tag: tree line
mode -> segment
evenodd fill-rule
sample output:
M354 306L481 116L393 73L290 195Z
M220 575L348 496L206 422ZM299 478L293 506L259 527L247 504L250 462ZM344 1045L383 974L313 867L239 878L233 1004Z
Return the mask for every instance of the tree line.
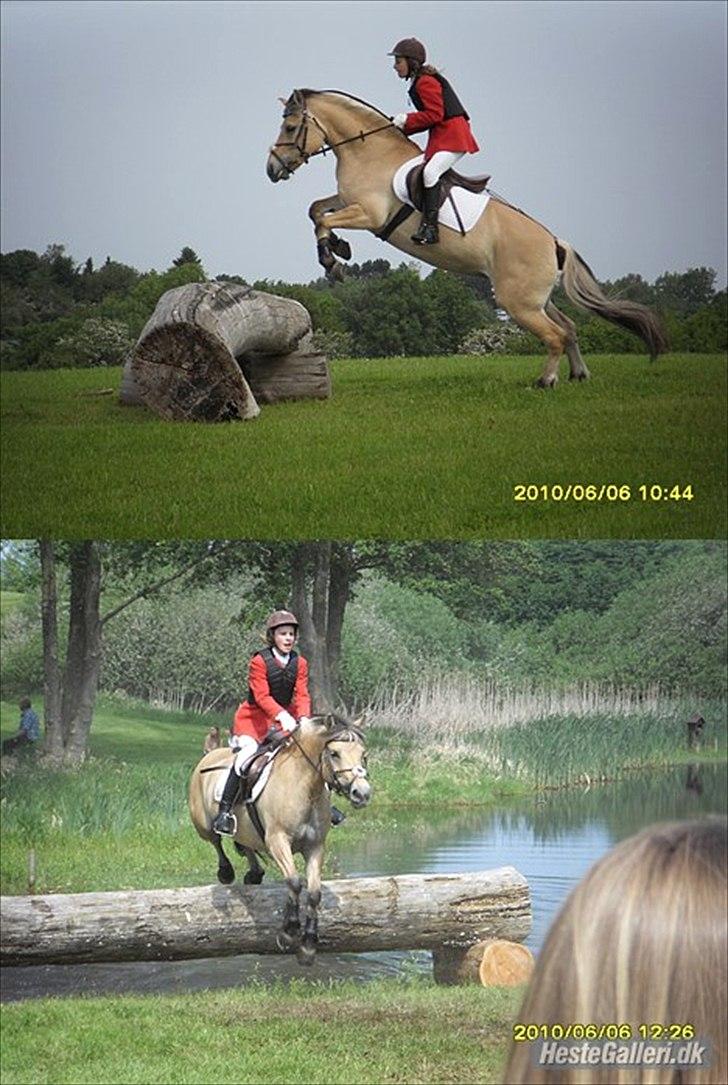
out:
M303 284L264 280L248 283L238 275L219 274L214 281L233 281L300 301L309 311L319 347L332 357L412 356L463 353L539 353L541 348L535 337L515 327L498 308L488 278L433 271L422 277L414 264L403 263L394 268L385 258L348 266L345 280L332 286L322 277ZM41 254L25 249L0 255L0 359L5 369L28 369L122 364L163 292L176 286L208 279L200 257L186 245L167 270L142 273L109 257L97 268L90 258L78 264L61 244L52 244ZM715 352L728 349L728 303L726 290L715 290L716 271L703 267L662 274L652 284L633 273L602 284L606 291L656 308L665 322L673 351ZM559 291L555 302L578 324L582 348L588 352L641 352L642 344L626 331L583 313Z
M505 687L541 687L599 681L642 689L654 683L700 695L725 695L726 597L725 544L714 542L431 542L421 543L316 541L288 543L235 541L113 542L88 541L5 543L1 560L3 592L16 592L21 601L2 620L2 667L3 695L22 695L44 687L46 750L55 760L73 764L85 758L98 691L183 710L231 712L245 694L247 660L261 645L265 615L283 605L294 610L300 622L301 649L308 658L316 710L354 711L395 690L405 701L425 680L439 676L485 679Z

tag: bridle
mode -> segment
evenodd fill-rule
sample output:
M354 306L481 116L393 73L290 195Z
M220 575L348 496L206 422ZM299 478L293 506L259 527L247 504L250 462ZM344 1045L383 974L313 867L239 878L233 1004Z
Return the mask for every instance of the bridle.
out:
M363 141L369 136L393 127L392 121L368 131L362 131L356 135L339 141L335 143L331 143L325 130L313 113L309 111L304 101L295 101L291 109L286 108L283 113L284 118L291 115L297 108L301 107L301 121L291 141L279 141L270 148L270 154L279 164L286 173L286 180L295 172L280 156L275 149L281 147L294 147L301 159L301 164L308 164L310 159L319 155L323 155L345 144L356 141ZM309 120L314 123L323 135L325 141L321 148L312 152L307 152L306 147L309 125Z
M362 764L338 770L334 768L327 747L331 741L342 741L341 735L334 735L326 742L319 758L318 764L311 759L299 742L293 731L289 736L304 758L325 783L337 793L345 796L348 792L337 777L350 773L355 778L367 778L367 770ZM327 767L332 778L328 781L324 772ZM324 754L328 754L328 766L324 765ZM349 788L354 783L352 779Z

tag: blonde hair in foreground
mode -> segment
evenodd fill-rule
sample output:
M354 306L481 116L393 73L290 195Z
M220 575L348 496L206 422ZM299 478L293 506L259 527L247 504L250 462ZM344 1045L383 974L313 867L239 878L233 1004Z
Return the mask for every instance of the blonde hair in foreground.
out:
M712 1065L706 1069L671 1066L620 1067L616 1066L542 1068L532 1064L534 1045L513 1042L504 1077L505 1083L583 1083L602 1085L703 1082L718 1085L728 1080L726 1045L727 992L727 820L719 817L655 825L622 842L598 862L572 892L551 927L517 1021L539 1025L631 1024L633 1038L640 1040L639 1025L694 1025L694 1038L710 1041Z

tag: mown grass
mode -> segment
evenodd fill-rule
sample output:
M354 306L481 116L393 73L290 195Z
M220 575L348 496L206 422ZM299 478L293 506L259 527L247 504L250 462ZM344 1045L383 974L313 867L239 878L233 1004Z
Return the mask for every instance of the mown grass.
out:
M2 1079L4 1083L79 1083L214 1083L237 1085L260 1083L417 1083L500 1082L512 1024L524 992L520 989L441 988L426 980L370 982L363 987L350 982L317 986L299 983L171 996L77 998L8 1004L3 1007Z
M443 357L337 361L332 364L334 395L330 401L287 403L265 408L255 422L212 426L160 422L143 408L123 408L117 403L120 369L7 373L2 376L3 534L7 537L273 537L284 538L621 537L724 538L726 530L725 357L670 354L652 366L639 356L590 357L594 380L581 385L562 383L553 393L533 389L529 383L541 371L541 357ZM612 503L515 502L514 487L518 484L611 484L631 486L632 501ZM693 486L694 500L644 502L636 493L640 485ZM282 469L271 471L271 461L284 449Z
M101 701L93 726L90 760L76 770L63 772L44 767L32 750L2 777L2 849L0 853L0 891L19 894L27 891L29 851L35 852L35 888L37 892L80 892L209 884L214 877L215 857L209 845L198 838L190 824L186 801L188 779L200 755L202 741L211 718L127 707ZM615 778L628 770L697 760L685 747L682 705L679 701L663 711L608 716L601 714L547 716L505 726L481 724L448 737L425 727L418 732L397 727L395 719L375 719L368 735L374 798L370 808L350 814L345 824L329 835L325 877L335 872L349 842L383 830L403 807L427 810L429 818L452 807L482 807L542 788ZM711 722L710 739L701 759L726 759L725 727ZM7 703L0 706L3 738L14 730L17 709ZM725 720L725 705L717 701L702 705L710 721Z

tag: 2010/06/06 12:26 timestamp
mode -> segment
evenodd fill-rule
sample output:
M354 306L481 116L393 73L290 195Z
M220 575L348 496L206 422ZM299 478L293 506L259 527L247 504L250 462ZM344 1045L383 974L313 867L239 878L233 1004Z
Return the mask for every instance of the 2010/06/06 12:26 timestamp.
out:
M670 501L675 502L692 501L695 496L694 486L689 483L662 484L658 483L643 483L636 486L614 483L591 484L573 483L564 484L554 483L550 484L518 483L513 486L513 499L517 502L548 502L627 503L634 500L645 502L655 502Z

